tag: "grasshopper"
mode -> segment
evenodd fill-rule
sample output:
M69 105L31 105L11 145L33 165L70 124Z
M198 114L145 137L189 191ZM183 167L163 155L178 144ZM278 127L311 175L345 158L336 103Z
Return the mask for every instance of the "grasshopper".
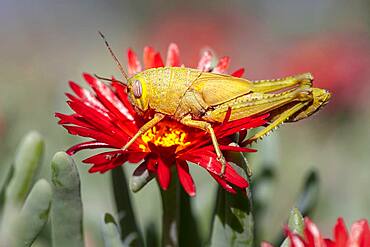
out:
M129 77L125 72L101 33L111 54L117 63L120 70L126 81L129 100L138 114L146 117L152 113L150 118L127 143L122 149L127 150L140 136L153 127L166 117L179 122L184 125L206 131L210 135L218 160L222 165L220 176L224 174L226 166L226 161L220 149L212 124L217 123L222 123L230 107L231 109L230 120L269 113L267 126L250 138L249 142L259 139L284 122L294 122L308 117L327 104L331 96L327 90L312 87L313 78L310 73L301 74L280 79L253 81L228 75L205 72L195 69L183 67L164 67L148 69Z

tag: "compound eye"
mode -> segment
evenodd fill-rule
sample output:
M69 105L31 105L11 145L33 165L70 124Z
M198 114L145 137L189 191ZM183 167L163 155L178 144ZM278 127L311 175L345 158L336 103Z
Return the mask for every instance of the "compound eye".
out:
M133 88L132 86L134 96L137 98L140 98L142 95L142 86L139 80L135 80L133 84Z

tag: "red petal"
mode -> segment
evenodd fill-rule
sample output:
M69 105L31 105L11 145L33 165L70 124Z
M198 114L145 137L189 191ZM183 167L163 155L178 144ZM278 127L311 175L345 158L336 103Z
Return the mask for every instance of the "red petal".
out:
M206 49L201 56L201 57L198 64L197 68L202 71L210 71L213 57L213 53L208 49Z
M129 75L133 75L141 71L142 70L141 65L138 59L136 54L132 49L128 49L127 53L128 61L128 71Z
M235 77L240 77L238 78L242 77L245 71L245 69L243 68L241 68L237 70L232 73L231 75Z
M153 157L150 157L150 155L147 159L147 166L148 170L154 173L158 172L157 171L156 165L157 163L157 159Z
M120 100L128 110L131 115L134 119L136 115L136 113L130 102L129 102L126 90L126 87L120 83L116 82L113 82L112 85L115 88L116 92L117 95Z
M181 156L181 158L198 164L210 172L216 175L219 175L221 171L221 162L217 161L217 157L215 153L210 151L205 151L202 149L198 149L195 151L187 152ZM228 164L226 165L225 174L223 175L223 179L232 184L240 188L245 188L249 185L247 181L242 177Z
M245 146L240 144L244 143L243 142L246 136L247 136L248 130L246 129L247 130L243 130L239 132L239 138L238 142L239 146Z
M73 102L68 102L69 106L77 113L83 117L83 119L87 120L88 123L96 129L98 129L107 134L112 136L113 135L118 135L122 137L120 138L126 139L129 137L126 135L122 135L120 130L113 125L109 118L108 118L95 110L95 109L91 108L82 102L80 101L71 101Z
M307 217L303 220L305 221L305 225L304 234L308 243L308 247L325 247L325 243L320 234L320 232L316 225Z
M102 107L98 107L92 103L90 101L83 98L76 98L78 97L71 95L73 94L66 93L65 95L71 100L66 103L77 101L82 102L86 105L103 115L109 118L110 117L108 111L101 103L98 99L94 98L101 106ZM94 95L93 97L95 97Z
M166 164L161 158L157 159L158 164L157 173L158 180L160 185L163 190L167 190L169 186L171 179L171 174L170 165Z
M88 123L84 121L78 120L79 116L78 114L68 115L59 113L55 113L55 117L59 118L58 124L63 125L67 125L71 124L79 126L88 128L92 128L93 129L94 127Z
M226 56L221 58L220 59L217 65L212 71L212 73L217 73L221 74L225 72L228 68L230 63L230 58Z
M80 87L80 86L72 81L70 81L69 84L71 88L79 98L85 102L87 102L93 107L102 112L106 113L107 111L105 108L92 93L85 89Z
M246 179L245 179L238 174L228 163L226 166L226 167L224 176L226 181L233 184L238 187L243 189L249 186L249 184ZM220 170L221 172L221 167Z
M265 241L264 240L261 244L261 247L275 247L273 245Z
M177 67L180 66L180 58L179 49L176 43L171 43L168 48L167 54L166 65L167 66Z
M144 65L145 69L154 68L154 62L155 50L151 47L147 46L145 47L144 48L143 57Z
M128 154L128 161L131 163L137 163L144 159L148 154L149 153L139 152L132 152Z
M112 161L113 160L123 156L123 155L127 157L127 151L120 150L117 150L113 151L105 152L97 154L85 159L81 162L86 163L87 163L99 165L107 163Z
M337 247L336 243L333 241L329 239L324 239L324 240L326 247Z
M68 126L64 125L64 126L68 131L69 133L73 135L77 135L94 139L97 141L106 143L117 148L120 148L126 143L121 141L123 140L118 140L101 132L97 130L76 126Z
M97 172L104 173L109 170L111 170L123 164L125 162L120 159L115 159L110 162L100 165L94 165L89 169L89 173L93 173Z
M219 145L221 150L223 151L227 151L242 152L257 152L257 150L249 148L235 146L231 146Z
M249 117L236 120L217 126L214 128L217 138L222 138L243 130L248 129L255 128L260 126L266 123L266 122L265 118L269 115L265 113L265 115L253 118L254 117Z
M342 218L338 218L337 222L334 228L334 238L336 243L336 247L346 247L346 244L348 239L348 235L346 227L344 222Z
M69 155L73 155L78 152L85 149L89 149L104 148L113 148L113 146L111 146L108 144L101 142L92 141L88 142L85 142L77 144L69 148L66 152Z
M154 56L154 67L156 68L160 67L164 67L164 64L162 59L160 55L160 53L156 53Z
M196 192L195 189L195 185L193 180L189 172L189 170L187 162L182 160L177 160L176 164L178 175L178 177L184 189L190 197L191 196L195 196Z
M231 107L228 107L228 109L225 115L223 122L223 124L227 124L229 122L231 115L231 111L232 111Z
M284 230L290 241L290 247L312 247L310 246L306 245L305 241L299 235L292 232L290 230L286 225L284 228ZM315 246L311 246L313 247Z
M124 132L131 136L132 136L136 133L138 128L133 122L134 119L127 109L110 88L90 75L84 74L86 81L91 85L93 89L96 93L100 100L109 111L113 118L116 118L117 121L122 124L117 124Z
M82 162L87 163L94 164L89 170L90 173L98 172L103 173L114 168L123 164L127 161L127 156L128 158L127 152L120 150L116 150L118 151L112 151L98 154L84 160Z
M84 76L85 80L89 83L95 92L99 95L103 96L103 102L101 98L100 97L101 103L110 111L114 110L113 111L117 114L116 115L122 118L122 120L127 120L131 121L134 120L130 113L129 114L128 110L111 89L106 85L95 78L88 74L84 74ZM107 101L112 104L106 104L105 100L107 100Z
M214 173L209 172L209 173L223 188L227 191L234 194L236 193L236 190L224 180L218 175L212 174Z
M367 220L359 220L352 224L350 231L349 238L347 245L348 246L369 246L370 240L370 233L369 226Z

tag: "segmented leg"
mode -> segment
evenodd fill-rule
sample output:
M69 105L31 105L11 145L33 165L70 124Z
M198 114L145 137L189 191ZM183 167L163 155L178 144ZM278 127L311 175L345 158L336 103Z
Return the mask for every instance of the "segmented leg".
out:
M285 92L274 94L251 93L237 98L228 102L215 107L207 111L202 117L202 119L208 122L223 122L223 121L228 110L230 107L232 109L230 119L231 121L242 118L265 113L271 113L271 111L281 108L288 104L295 102L303 102L312 101L312 90L309 88L305 88L305 86L299 86L298 88L289 90Z
M217 156L217 160L222 164L221 171L219 175L220 176L222 177L224 175L226 167L226 161L220 149L215 133L210 123L204 121L192 120L190 116L186 116L180 120L181 123L187 126L196 128L201 129L206 131L210 134L213 145Z
M247 143L251 143L262 137L285 121L291 116L295 113L297 112L310 103L311 102L299 102L301 103L297 103L296 105L281 113L277 119L276 119L266 127L257 133L247 141Z
M135 135L131 138L129 142L126 143L124 147L122 147L122 150L126 150L134 143L136 139L146 132L148 130L153 127L165 117L165 115L158 113L156 113L153 118L142 126Z
M309 73L303 73L305 74L301 74L287 77L278 79L268 80L264 80L252 81L253 85L253 87L252 91L255 92L266 93L279 91L287 89L293 87L298 86L301 88L308 88L312 87L313 76Z

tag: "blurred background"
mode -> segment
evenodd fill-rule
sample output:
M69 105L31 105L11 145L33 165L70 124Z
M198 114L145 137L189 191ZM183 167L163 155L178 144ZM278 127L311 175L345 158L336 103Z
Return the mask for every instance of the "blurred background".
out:
M294 205L302 187L302 181L310 169L317 169L320 180L318 202L311 216L327 236L338 216L343 216L348 225L358 218L370 218L370 107L370 2L366 0L326 0L298 1L294 0L226 1L179 1L123 1L113 0L99 1L45 0L23 1L0 0L0 164L0 172L12 163L16 146L23 135L33 129L39 131L46 139L46 155L44 169L40 175L48 178L50 172L49 161L55 152L65 149L81 140L67 134L58 124L53 112L70 112L65 101L64 92L68 91L67 82L71 80L82 83L81 72L87 72L107 76L115 75L120 78L114 63L97 33L98 29L105 34L122 62L126 63L126 48L131 47L141 56L143 46L148 44L153 46L164 54L170 42L176 42L180 46L181 62L189 66L196 65L202 48L211 47L220 56L229 55L232 60L230 72L241 67L246 67L245 77L252 80L282 77L295 73L312 72L315 78L314 85L331 90L333 98L327 107L307 120L292 124L286 124L269 137L255 145L260 151L249 158L256 174L266 162L275 169L276 175L271 188L265 194L269 207L260 220L264 240L273 241L285 222L290 208ZM85 213L84 220L88 242L97 247L101 238L98 228L103 212L113 212L109 175L87 174L88 167L79 162L90 153L85 152L76 155L82 179L82 189ZM192 165L192 172L196 178L197 196L193 199L196 212L202 224L201 231L207 233L217 185L203 170ZM153 224L158 230L161 216L159 192L156 183L152 182L141 191L132 195L141 225ZM132 170L133 165L128 165L128 175Z

